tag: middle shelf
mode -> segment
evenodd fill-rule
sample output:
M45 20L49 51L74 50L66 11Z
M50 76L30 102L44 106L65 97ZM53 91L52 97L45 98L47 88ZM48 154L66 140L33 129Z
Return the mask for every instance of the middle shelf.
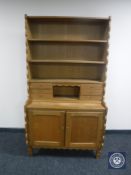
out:
M91 40L87 39L86 40L84 39L56 39L58 40L54 39L38 39L28 38L30 39L26 39L30 42L49 42L60 43L58 42L63 43L96 43L97 44L102 43L106 43L109 41L107 40L99 40L89 39Z
M28 50L27 55L28 60L56 60L57 63L57 60L72 60L71 62L73 61L74 64L75 60L82 60L82 62L87 63L89 61L96 61L97 64L100 61L106 61L107 51L107 47L108 45L104 43L76 43L72 42L68 43L46 42L27 42L27 46ZM66 62L68 61L64 61ZM84 62L85 61L87 62Z
M29 67L31 74L31 78L36 79L83 79L96 80L101 81L103 78L103 71L105 71L106 67L106 65L104 64L78 64L70 63L70 64L63 62L59 63L57 62L53 63L45 62L31 62L29 63Z
M59 59L55 60L57 59L53 60L55 59L50 60L46 59L48 60L40 59L42 60L35 59L33 60L28 60L28 62L33 63L67 63L82 64L103 64L101 65L107 64L103 61L95 61L81 60L73 60L75 59L67 60L69 59L61 60Z

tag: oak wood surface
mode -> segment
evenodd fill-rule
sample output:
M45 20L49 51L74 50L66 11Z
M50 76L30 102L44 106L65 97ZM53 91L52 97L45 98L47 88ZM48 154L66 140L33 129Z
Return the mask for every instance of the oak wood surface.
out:
M33 110L33 111L28 113L30 133L31 143L33 145L41 145L50 146L54 146L58 147L59 146L63 146L64 144L64 125L65 119L64 112L60 111L37 111Z
M49 21L72 21L70 22L74 21L78 21L83 22L87 21L86 22L91 20L92 21L96 21L94 22L102 21L100 22L107 21L107 23L110 19L110 17L86 17L82 16L84 17L80 16L28 16L26 13L25 15L25 19L30 19L36 21L43 19L41 20L46 21L46 20Z
M89 102L91 101L83 100L79 100L67 98L58 98L54 99L50 99L52 100L49 99L44 101L45 100L40 101L42 100L34 100L29 103L26 107L28 109L61 109L59 110L63 109L66 110L66 109L70 110L68 109L75 110L93 110L104 111L105 109L101 103L100 101L92 101L92 103Z
M83 79L76 79L78 80L74 79L45 79L47 80L43 79L31 79L27 81L30 83L37 83L35 84L40 83L45 83L46 82L51 83L49 82L54 83L59 83L70 84L68 83L72 84L76 84L83 83L84 84L89 83L96 84L100 84L104 85L104 82L97 81L93 80Z
M37 79L72 79L85 79L92 80L101 81L102 77L102 73L101 73L104 69L104 65L96 65L76 64L67 64L56 63L50 64L46 63L42 64L41 63L33 64L32 62L31 66L32 78Z
M104 138L104 134L106 119L107 108L104 101L107 58L108 55L110 22L110 18L75 17L31 16L25 15L26 47L27 74L28 90L28 99L25 108L25 113L26 141L28 145L28 151L31 156L32 154L32 148L42 148L83 149L95 150L97 159L100 155L100 153L103 146Z
M100 132L102 128L101 125L101 118L103 117L103 113L97 112L67 112L66 125L66 146L73 147L82 147L97 148L97 144L99 143L99 137L100 137L98 133Z
M28 42L29 48L29 50L28 48L30 54L29 56L29 60L64 60L62 61L67 60L92 61L104 61L104 50L106 47L107 43L92 43L74 42L54 42L49 41L51 42L42 41L44 42L36 41L38 42Z
M31 17L33 18L28 18L28 19L30 34L29 36L33 38L43 38L60 39L58 38L65 39L71 39L75 38L80 39L78 38L88 39L93 38L97 39L104 38L106 37L106 33L108 25L108 20L106 19L98 19L98 20L91 18L68 18L70 17L64 18L64 17L59 18L55 17L56 18L51 17L47 17L41 18L43 17L35 18Z
M86 64L105 64L105 62L103 61L93 61L79 60L59 60L61 59L56 60L52 59L53 60L39 60L33 59L35 60L29 60L29 62L34 63L40 63L38 62L43 63L69 63L80 64L78 63L83 64L81 63Z

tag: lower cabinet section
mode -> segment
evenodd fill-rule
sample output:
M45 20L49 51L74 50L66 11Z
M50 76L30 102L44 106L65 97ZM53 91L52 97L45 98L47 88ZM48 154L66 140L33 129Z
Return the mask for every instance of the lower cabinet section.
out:
M66 111L62 111L34 110L30 110L28 111L27 112L27 137L29 145L30 151L30 153L32 148L60 148L73 149L71 148L80 149L86 149L100 151L100 150L102 143L102 139L104 128L104 119L105 115L103 110L103 112L80 112L74 111L70 112Z

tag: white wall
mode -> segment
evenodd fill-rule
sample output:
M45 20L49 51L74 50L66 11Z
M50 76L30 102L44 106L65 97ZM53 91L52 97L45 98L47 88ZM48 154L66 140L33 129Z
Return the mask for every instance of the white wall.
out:
M109 60L107 78L106 96L106 100L109 110L107 117L107 129L131 129L131 60L131 1L129 0L61 0L0 0L0 127L16 127L20 128L24 127L24 114L23 107L27 96L26 73L25 51L24 24L24 14L32 15L67 16L90 16L105 17L112 16L110 39Z

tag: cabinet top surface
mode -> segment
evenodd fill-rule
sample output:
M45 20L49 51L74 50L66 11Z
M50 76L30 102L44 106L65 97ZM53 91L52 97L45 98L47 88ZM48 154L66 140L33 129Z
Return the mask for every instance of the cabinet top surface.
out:
M91 103L88 101L82 100L84 101L80 100L82 101L76 100L72 100L64 99L66 100L56 99L58 100L53 100L37 101L33 101L27 104L26 107L29 109L35 108L38 109L36 108L43 109L49 109L66 110L105 110L105 108L99 101L95 101Z

